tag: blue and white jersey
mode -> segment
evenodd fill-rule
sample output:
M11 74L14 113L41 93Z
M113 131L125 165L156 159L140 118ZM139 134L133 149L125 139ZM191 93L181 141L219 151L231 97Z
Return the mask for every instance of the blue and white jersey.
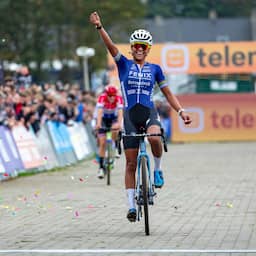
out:
M160 88L167 86L164 75L160 66L155 64L152 64L147 62L141 67L132 60L127 59L124 55L118 53L118 55L114 58L116 62L118 69L119 76L124 103L124 108L129 109L136 104L139 103L149 108L154 108L153 98L154 86L157 83Z

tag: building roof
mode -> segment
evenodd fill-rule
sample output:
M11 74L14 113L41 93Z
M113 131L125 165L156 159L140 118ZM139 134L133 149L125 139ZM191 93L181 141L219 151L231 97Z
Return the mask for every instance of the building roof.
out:
M190 18L177 18L165 19L158 17L154 19L149 19L144 21L144 28L148 30L152 33L154 42L156 43L173 42L196 42L219 41L248 41L252 40L251 22L249 18L222 18L212 19Z

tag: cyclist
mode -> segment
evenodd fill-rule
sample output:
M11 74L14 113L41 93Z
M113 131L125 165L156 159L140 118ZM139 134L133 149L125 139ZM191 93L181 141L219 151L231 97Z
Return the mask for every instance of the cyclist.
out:
M90 22L95 26L108 50L115 60L118 70L124 102L124 128L126 133L136 132L138 127L143 123L146 123L147 133L160 133L161 127L158 115L153 102L153 92L155 83L157 83L168 102L178 113L186 125L191 123L191 118L182 107L178 100L172 93L169 88L162 71L159 65L153 64L146 62L146 58L153 43L152 37L150 33L143 29L136 30L131 34L130 39L131 51L132 59L128 59L120 53L118 49L102 25L100 17L96 11L90 14ZM126 163L125 184L128 200L129 209L127 215L128 220L132 222L136 221L135 197L135 177L137 162L137 157L139 145L139 140L133 137L125 137L123 142L125 151ZM149 137L149 141L154 159L154 184L156 188L161 188L164 183L163 174L161 168L162 145L160 137Z
M105 86L104 92L98 96L96 107L97 115L95 128L97 131L98 147L99 163L98 178L104 178L104 161L105 153L106 139L105 132L103 128L110 127L114 129L112 133L112 138L114 142L117 140L118 130L120 130L122 126L123 114L123 103L122 96L118 95L118 91L116 87L112 85ZM113 145L114 149L116 145Z

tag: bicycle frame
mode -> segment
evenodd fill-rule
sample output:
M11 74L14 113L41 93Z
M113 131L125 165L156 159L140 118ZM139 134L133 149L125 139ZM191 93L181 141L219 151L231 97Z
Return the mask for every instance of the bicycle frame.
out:
M135 194L137 201L139 200L141 192L140 186L141 182L141 160L144 156L145 157L147 166L148 176L148 184L149 200L149 204L153 205L153 197L155 194L152 181L151 178L151 174L150 159L148 154L147 153L146 148L146 144L144 138L146 137L140 137L140 143L139 152L137 158L137 177ZM140 218L140 214L138 214L137 219L139 222Z

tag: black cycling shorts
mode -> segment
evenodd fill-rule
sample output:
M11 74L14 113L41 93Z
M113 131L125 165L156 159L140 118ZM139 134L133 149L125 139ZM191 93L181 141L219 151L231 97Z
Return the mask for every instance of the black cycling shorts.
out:
M107 118L103 117L102 119L102 123L101 124L102 128L99 129L98 134L105 134L106 132L104 128L111 128L113 123L117 122L117 117L111 118Z
M137 133L141 125L147 129L147 128L153 125L157 125L161 128L161 125L158 113L156 109L154 108L149 108L145 107L140 104L136 104L135 106L128 110L124 110L124 129L126 134L135 133ZM139 148L139 138L137 137L124 137L123 140L124 149L134 149Z

